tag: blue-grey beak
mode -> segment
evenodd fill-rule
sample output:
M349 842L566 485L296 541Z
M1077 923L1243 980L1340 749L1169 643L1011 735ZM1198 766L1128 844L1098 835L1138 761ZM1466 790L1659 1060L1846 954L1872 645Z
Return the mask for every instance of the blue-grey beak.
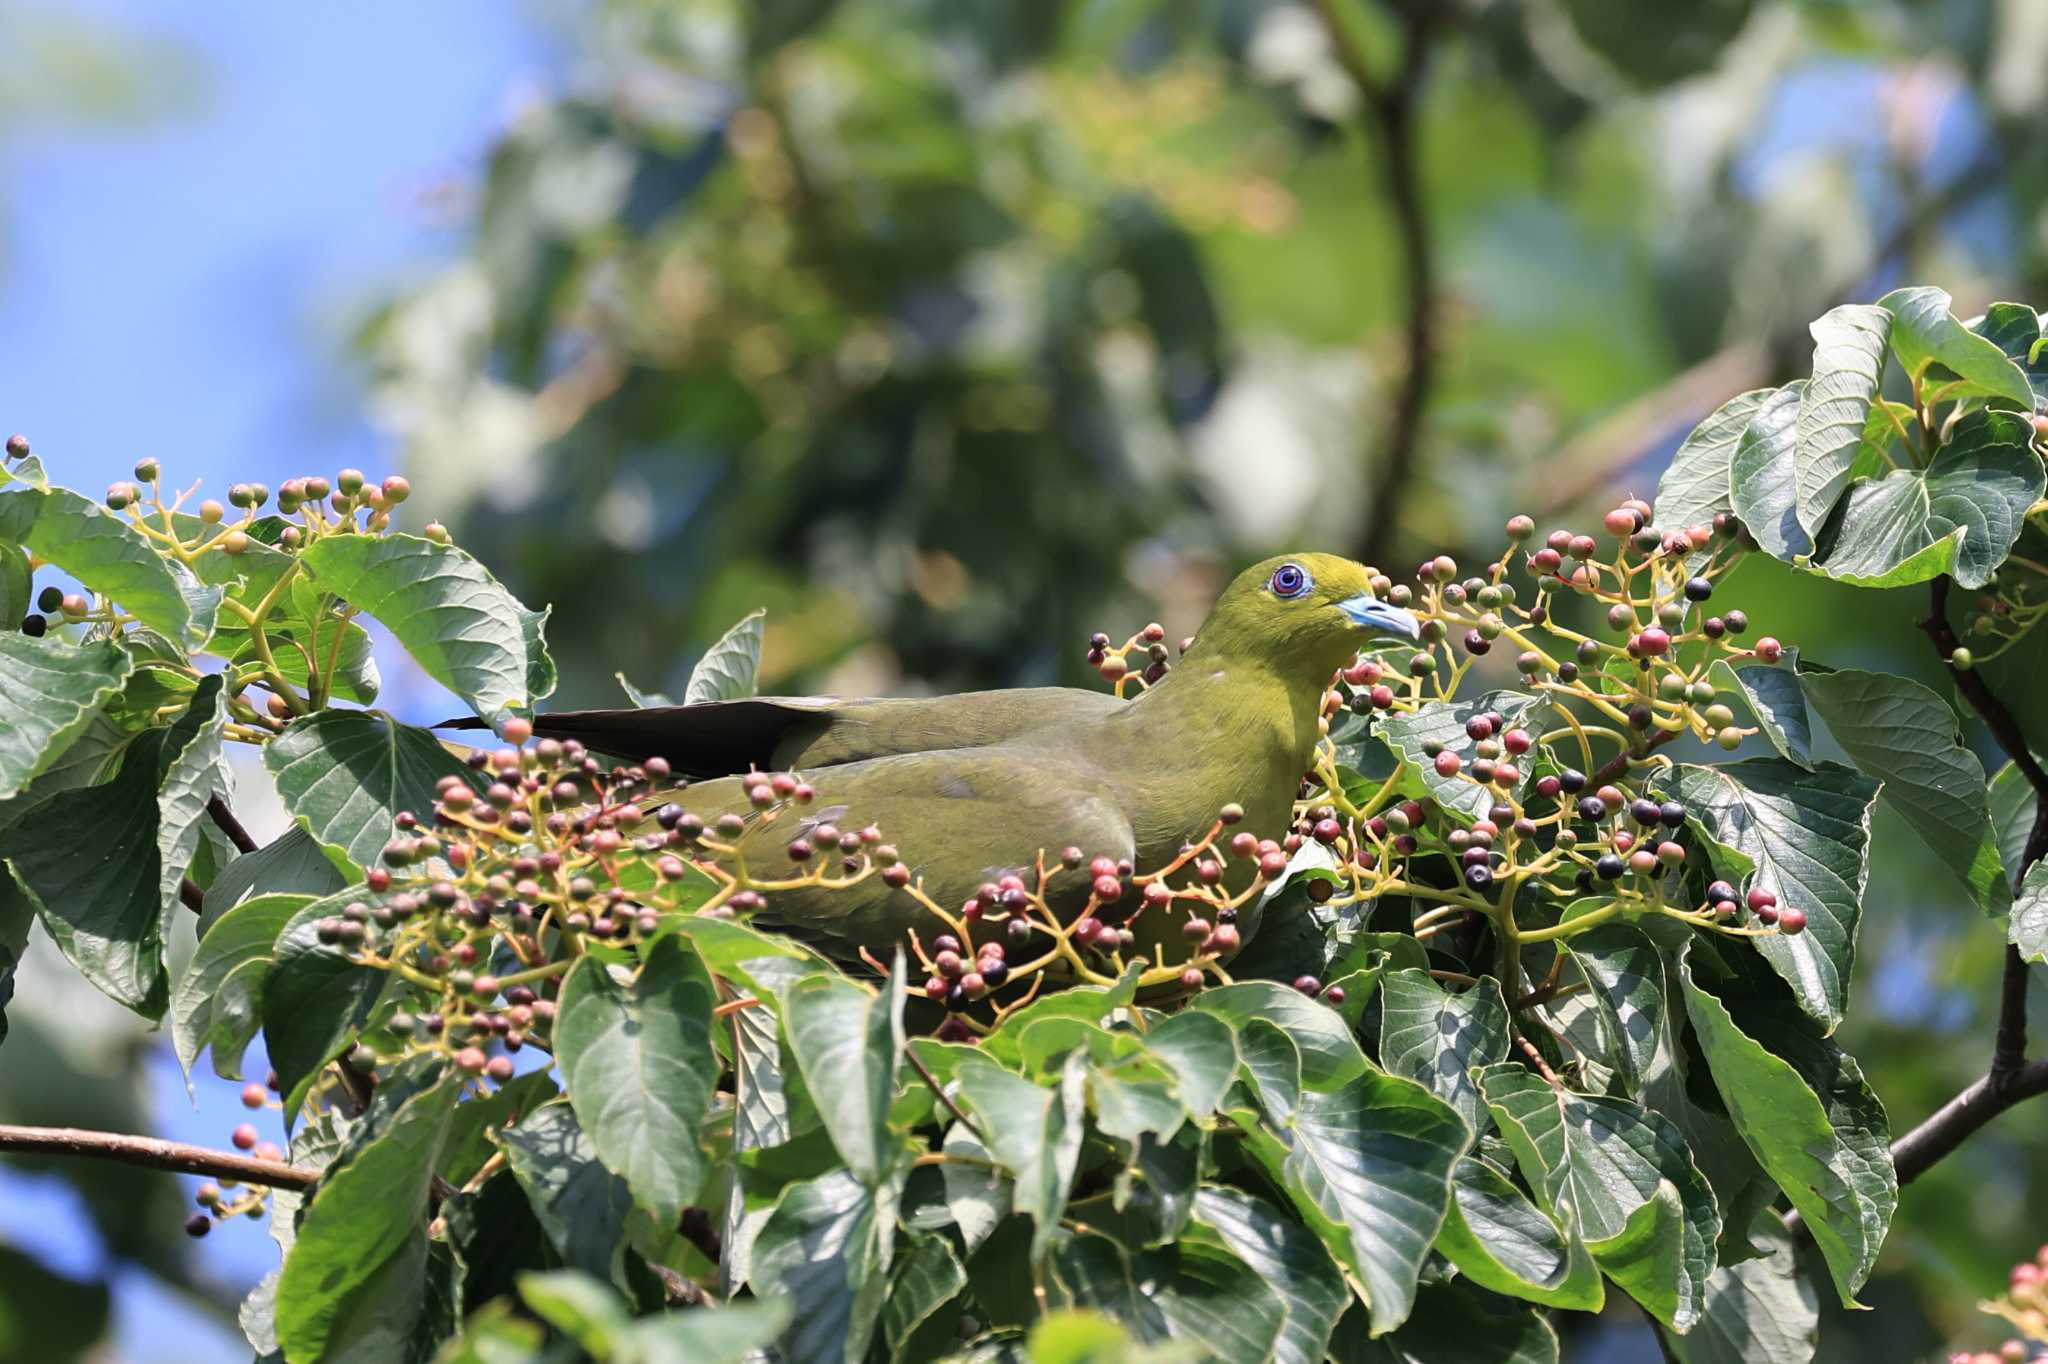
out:
M1366 592L1338 603L1336 607L1361 627L1416 642L1420 637L1419 619L1410 611L1384 602Z

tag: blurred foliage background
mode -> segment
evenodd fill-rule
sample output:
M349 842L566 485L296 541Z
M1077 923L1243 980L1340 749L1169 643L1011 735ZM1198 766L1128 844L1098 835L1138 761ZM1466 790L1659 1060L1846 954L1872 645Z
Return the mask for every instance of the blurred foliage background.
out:
M2000 297L2048 304L2048 6L2033 0L985 0L603 0L554 10L572 55L549 87L524 91L475 167L432 196L460 230L444 269L392 291L366 286L348 338L370 412L429 507L530 602L551 602L563 704L623 704L614 673L662 689L737 615L767 606L769 689L902 692L1083 679L1082 641L1158 618L1185 634L1235 567L1287 547L1337 548L1399 571L1427 550L1490 558L1510 512L1587 525L1620 492L1648 495L1676 442L1724 397L1805 372L1810 318L1908 281L1941 284L1965 314ZM1997 1336L1972 1310L2048 1233L2048 1151L2041 1110L2020 1108L1908 1191L1866 1313L1824 1320L1822 1360L1913 1361ZM1918 852L1879 828L1853 1020L1843 1030L1902 1132L1983 1069L2001 942ZM1756 562L1722 593L1817 660L1900 671L1945 686L1915 625L1925 593L1857 594ZM185 1273L164 1242L173 1220L126 1196L99 1216L103 1235L154 1273ZM1572 1359L1656 1359L1628 1308L1567 1346ZM50 1118L4 1080L36 1044L31 1004L0 1065L0 1116ZM22 1295L20 1269L0 1260L0 1359Z

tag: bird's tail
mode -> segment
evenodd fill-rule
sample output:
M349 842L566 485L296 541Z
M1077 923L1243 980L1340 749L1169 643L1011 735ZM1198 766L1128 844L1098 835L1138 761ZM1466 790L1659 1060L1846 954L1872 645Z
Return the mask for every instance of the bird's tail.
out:
M770 698L746 698L692 705L552 712L533 716L534 731L539 737L578 741L595 752L637 762L660 756L680 775L696 780L773 767L778 746L797 723L818 723L818 712L811 706ZM468 730L488 728L482 719L467 717L443 722L434 728Z

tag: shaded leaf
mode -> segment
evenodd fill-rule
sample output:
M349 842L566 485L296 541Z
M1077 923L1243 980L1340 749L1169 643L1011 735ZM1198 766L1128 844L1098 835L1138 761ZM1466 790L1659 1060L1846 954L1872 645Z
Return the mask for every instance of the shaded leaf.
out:
M273 948L284 927L311 899L301 895L267 895L247 901L223 914L201 940L169 999L174 1047L190 1087L191 1068L200 1051L211 1048L214 1074L229 1080L239 1080L242 1053L260 1025L261 984L274 959Z
M1367 1340L1361 1310L1354 1307L1337 1329L1333 1357L1341 1364L1488 1364L1556 1364L1559 1358L1558 1338L1543 1314L1516 1302L1454 1281L1423 1286L1411 1319L1390 1336Z
M9 629L0 630L0 696L5 696L5 723L0 725L0 801L14 796L48 768L88 726L97 707L120 689L134 666L128 653L112 643L77 644L53 634L36 639Z
M2027 961L2048 960L2048 858L2043 858L2030 868L2012 905L2007 938Z
M891 1168L898 1144L888 1124L903 1040L904 969L892 971L879 994L840 975L815 975L795 982L782 993L784 1028L790 1047L841 1158L864 1182L875 1183Z
M1083 1232L1056 1248L1051 1263L1058 1283L1073 1304L1105 1312L1127 1325L1140 1341L1151 1342L1181 1341L1199 1347L1205 1355L1232 1364L1253 1364L1273 1358L1286 1318L1286 1307L1279 1294L1225 1248L1192 1238L1158 1250L1132 1252L1105 1236Z
M2012 900L1990 821L1985 775L1978 757L1962 744L1954 711L1938 694L1914 681L1890 674L1855 670L1822 670L1807 666L1799 670L1800 686L1839 744L1863 773L1883 783L1880 797L1991 915L2003 914Z
M1774 390L1756 389L1732 397L1701 421L1678 447L1659 482L1654 507L1656 525L1689 526L1710 522L1720 513L1732 511L1731 469L1734 453L1755 414Z
M229 909L257 895L284 894L322 898L345 888L351 882L335 864L335 858L344 855L328 851L303 828L295 823L270 843L230 860L207 888L198 930L203 938Z
M1194 1217L1255 1275L1277 1294L1286 1312L1271 1358L1278 1364L1320 1364L1331 1333L1351 1298L1342 1274L1321 1243L1307 1228L1264 1200L1238 1189L1210 1184L1195 1194Z
M883 1309L883 1338L893 1359L917 1361L907 1350L917 1332L960 1293L967 1283L966 1271L944 1237L925 1234L910 1238L907 1252L896 1256Z
M891 1186L870 1187L843 1169L789 1186L759 1233L753 1248L753 1276L757 1283L782 1292L803 1307L781 1336L780 1346L788 1359L856 1362L865 1354L881 1315L888 1289L895 1189Z
M1668 1339L1665 1344L1679 1364L1744 1364L1765 1359L1776 1364L1804 1364L1813 1359L1819 1336L1817 1296L1813 1287L1799 1272L1791 1237L1779 1216L1767 1211L1757 1214L1750 1231L1751 1239L1769 1247L1765 1256L1717 1268L1707 1283L1705 1308L1700 1321L1688 1335Z
M1927 581L1947 573L1962 587L1975 589L1987 584L2020 535L2028 508L2043 495L2043 462L2030 449L2031 427L2026 417L2010 412L1979 409L1964 416L1925 468L1899 469L1851 488L1818 541L1818 571L1832 578L1865 587L1894 587Z
M499 1141L510 1167L564 1264L601 1278L609 1277L615 1249L626 1240L626 1223L634 1202L625 1181L604 1167L569 1103L555 1102L542 1105L499 1133Z
M266 1049L287 1100L286 1111L290 1113L318 1070L345 1049L352 1034L365 1024L387 980L383 970L353 962L339 946L320 942L317 930L321 919L339 914L352 897L345 891L298 909L277 938L273 953L275 960L262 984L261 1003Z
M1740 667L1733 666L1727 658L1716 658L1709 670L1709 678L1722 688L1732 689L1740 695L1766 740L1775 748L1781 757L1804 769L1812 770L1810 721L1804 695L1794 668L1755 663Z

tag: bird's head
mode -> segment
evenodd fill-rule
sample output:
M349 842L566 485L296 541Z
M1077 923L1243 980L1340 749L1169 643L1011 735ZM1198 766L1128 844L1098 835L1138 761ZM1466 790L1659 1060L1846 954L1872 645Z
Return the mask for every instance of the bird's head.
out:
M1318 686L1375 634L1412 641L1419 638L1420 624L1414 613L1380 600L1372 590L1368 568L1351 560L1321 553L1294 553L1267 559L1245 570L1228 587L1197 634L1191 655L1258 657L1300 667L1302 676Z

